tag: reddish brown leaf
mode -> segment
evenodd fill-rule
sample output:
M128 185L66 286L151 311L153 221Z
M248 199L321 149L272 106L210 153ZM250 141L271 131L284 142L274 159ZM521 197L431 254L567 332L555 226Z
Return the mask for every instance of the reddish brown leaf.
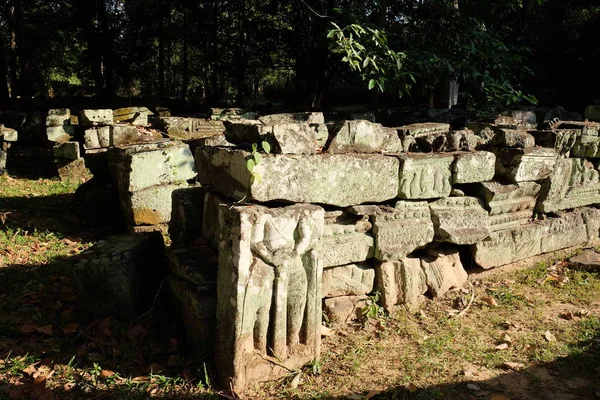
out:
M37 332L48 336L52 336L53 334L53 329L52 325L46 325L36 329Z
M106 379L110 377L115 375L116 373L112 371L108 370L102 370L99 375L101 379Z
M482 301L489 305L494 307L498 306L498 304L496 300L491 296L483 296L482 298L481 296L481 301Z
M77 323L70 323L63 327L62 329L65 334L71 334L76 333L79 327L79 324Z

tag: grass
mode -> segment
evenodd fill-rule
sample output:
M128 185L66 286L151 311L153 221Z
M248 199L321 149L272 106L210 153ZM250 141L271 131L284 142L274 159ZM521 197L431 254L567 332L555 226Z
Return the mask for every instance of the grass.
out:
M473 280L475 300L463 317L457 317L450 310L463 309L471 296L470 292L454 291L435 301L428 301L418 310L398 310L389 315L377 303L377 296L371 297L362 322L336 329L337 335L323 338L321 358L303 367L298 386L291 387L294 376L252 387L247 394L249 398L342 399L433 399L490 398L497 393L512 399L558 398L562 395L593 396L600 380L600 278L597 272L566 270L569 281L562 286L554 282L539 283L552 263L540 263L532 267L514 272L498 272L482 280ZM112 319L92 320L80 311L70 271L73 259L103 236L81 225L72 211L73 194L78 184L45 179L37 180L17 179L1 176L0 185L0 397L25 398L33 393L34 374L46 376L52 371L43 388L61 398L87 398L144 399L149 397L218 398L211 365L190 355L170 334L165 335L160 321L151 316L132 324ZM127 334L136 324L142 325L146 333L140 340L132 340ZM483 296L494 297L497 307L481 301ZM522 364L513 371L502 365L506 362ZM470 382L482 388L477 393L467 387ZM545 335L548 330L557 340L549 341ZM499 351L496 346L508 342L508 348Z

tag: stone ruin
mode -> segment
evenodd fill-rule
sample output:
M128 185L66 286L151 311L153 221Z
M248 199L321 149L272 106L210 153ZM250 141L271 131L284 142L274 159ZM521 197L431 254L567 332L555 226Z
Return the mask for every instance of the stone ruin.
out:
M463 286L470 271L502 266L545 253L600 244L600 123L551 119L538 124L534 112L521 112L451 130L447 123L420 123L390 128L367 120L326 121L322 113L274 114L248 120L235 111L232 118L207 120L160 116L153 126L161 126L163 135L139 134L144 140L119 142L120 129L133 131L140 112L112 114L105 110L85 110L78 119L86 127L83 144L86 154L107 153L95 170L104 170L112 182L131 231L153 230L168 224L172 245L168 253L168 268L161 272L155 264L158 245L147 245L158 236L139 236L135 239L114 239L121 246L102 245L102 253L83 254L83 259L117 259L131 281L143 275L137 263L152 262L152 276L164 277L170 296L170 315L176 319L187 342L200 351L213 351L222 384L239 390L253 382L276 378L320 356L322 323L344 324L360 318L371 294L380 293L380 305L391 311L398 307L414 306ZM81 281L81 291L111 298L131 299L131 304L143 304L133 294L116 295L138 285L99 284L103 278L89 275L91 261L82 263L87 278ZM271 152L252 156L253 143L260 149L263 142L269 143ZM125 129L113 121L117 114L130 121ZM123 248L137 256L105 255ZM132 251L143 244L154 255L144 258L145 251ZM67 114L60 116L64 132Z

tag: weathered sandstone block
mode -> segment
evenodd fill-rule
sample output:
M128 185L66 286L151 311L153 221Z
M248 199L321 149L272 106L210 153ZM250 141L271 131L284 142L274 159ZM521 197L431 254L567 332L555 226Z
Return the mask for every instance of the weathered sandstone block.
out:
M379 207L380 211L371 217L373 228L373 235L375 239L375 257L381 261L394 260L400 259L417 249L424 246L433 240L434 231L429 208L426 202L417 202L401 201L397 203L395 208L387 207Z
M261 163L253 170L261 175L262 179L251 181L251 175L247 168L246 163L249 153L242 150L210 147L203 147L196 150L196 163L201 184L209 184L228 196L238 200L243 198L263 202L277 200L326 204L340 206L346 206L371 202L381 202L394 198L398 191L398 162L397 158L375 155L263 155Z
M194 160L188 145L178 142L163 141L154 143L122 146L109 149L109 165L111 174L115 179L120 192L132 192L158 185L187 181L194 178L196 174Z
M326 212L324 234L317 247L317 251L322 258L324 267L329 267L361 262L373 257L375 248L374 243L374 238L366 232L371 230L372 226L367 216L350 216L340 211L334 212Z
M454 158L452 165L452 183L459 184L490 181L493 177L495 173L495 169L496 157L493 153L485 151L478 151L474 152L462 152L453 154Z
M82 111L79 115L79 124L83 126L111 125L113 122L113 111L110 109L87 109Z
M592 158L600 158L600 137L596 136L584 135L580 135L576 140L571 150L571 157Z
M53 126L57 126L70 125L71 114L69 109L50 109L46 118L46 127Z
M435 249L429 249L428 254L421 257L421 267L425 275L428 292L432 297L442 297L448 290L461 288L467 280L468 276L461 263L459 253L456 248L449 246L441 246Z
M362 316L362 311L367 304L369 298L365 295L361 295L357 296L343 296L323 299L323 312L331 323L343 324L351 322L353 320L359 320Z
M336 123L331 130L330 135L332 139L328 147L327 151L332 154L357 153L401 152L403 148L402 143L395 129L390 128L386 128L379 124L372 123L366 120L343 120Z
M554 168L558 155L554 149L533 147L526 149L497 149L495 152L497 158L496 169L496 174L500 177L508 180L512 182L537 181L548 177Z
M46 134L49 141L56 142L65 142L71 139L75 135L75 131L73 126L69 125L63 125L59 126L50 126L46 128Z
M313 205L296 205L279 208L269 208L261 206L235 206L226 204L224 214L219 252L218 288L216 361L222 381L240 389L250 382L271 379L286 373L286 369L270 362L265 358L274 357L289 369L296 368L319 356L322 309L321 279L323 270L317 253L314 249L323 233L324 225L324 209Z
M132 192L119 192L119 197L129 226L150 225L156 225L165 224L170 221L172 210L172 195L173 191L182 189L187 187L187 182L182 182L175 184L167 184L150 187Z
M389 310L395 305L408 304L418 304L424 299L423 295L427 292L427 288L426 276L421 267L421 262L419 258L406 257L399 260L384 262L376 265L377 289L381 294L382 306Z
M399 182L398 197L404 199L431 199L443 197L447 197L450 193L451 189L451 171L450 167L454 159L452 155L432 154L411 154L398 156L400 164L400 177Z
M335 297L344 296L365 295L371 292L373 289L375 274L375 270L367 263L353 264L326 268L323 270L322 285L323 283L322 293L323 297Z
M491 141L491 145L500 147L517 148L521 148L521 149L533 147L535 146L535 138L530 134L525 131L515 130L509 129L505 129L499 128Z
M113 120L115 123L120 122L126 122L133 125L148 125L148 116L149 116L154 114L146 107L127 107L123 108L117 109L113 111Z
M489 222L488 214L477 197L449 197L438 200L429 204L432 219L435 231L435 236L437 240L458 244L473 244L482 240L490 235Z
M316 124L324 124L325 122L323 113L319 112L304 112L302 113L286 113L265 115L258 118L260 122L266 125L289 124L299 123Z
M173 245L186 244L200 238L202 233L204 205L207 189L202 187L190 187L172 191L172 208L169 226L169 232Z
M104 127L91 128L84 130L84 149L90 149L107 148L111 146L111 127L107 126L102 126Z
M267 141L271 146L271 151L276 154L315 154L318 146L316 132L308 123L293 123L273 125L266 125L254 120L239 120L241 121L229 122L226 125L225 136L228 141L235 144L250 144L255 143L259 144L263 141Z
M1 141L8 142L17 142L18 140L18 133L19 132L14 129L8 128L0 124L0 143Z
M70 160L76 160L81 158L80 151L79 142L66 142L64 143L56 144L53 148L53 154L55 158L62 158Z
M559 156L564 156L568 157L570 152L574 145L577 139L581 134L581 130L571 129L554 129L556 130L529 131L535 138L536 145L555 149Z

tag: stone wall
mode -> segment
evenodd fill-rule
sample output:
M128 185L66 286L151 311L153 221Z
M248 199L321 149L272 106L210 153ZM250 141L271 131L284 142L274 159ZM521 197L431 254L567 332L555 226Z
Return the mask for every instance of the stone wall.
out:
M206 271L206 264L217 270L216 278L195 281L175 271L179 264L172 261L172 274L186 282L186 290L180 285L179 297L195 298L194 307L182 300L182 308L197 321L215 321L216 362L223 382L241 388L253 381L270 379L319 356L322 315L332 324L346 323L360 317L369 295L379 292L381 305L390 310L397 306L414 305L462 286L468 278L467 268L493 268L547 252L598 243L600 210L595 208L600 192L596 145L600 124L562 121L535 129L535 113L488 122L476 132L469 129L453 131L447 123L423 123L391 128L364 120L326 122L319 112L263 116L259 120L228 121L224 134L227 146L199 145L194 153L200 187L174 191L171 228L174 250L185 253L199 246L205 250L188 264L190 270ZM247 167L253 143L269 142L272 153L263 153L252 172ZM205 331L194 334L192 327L187 336L206 337Z

